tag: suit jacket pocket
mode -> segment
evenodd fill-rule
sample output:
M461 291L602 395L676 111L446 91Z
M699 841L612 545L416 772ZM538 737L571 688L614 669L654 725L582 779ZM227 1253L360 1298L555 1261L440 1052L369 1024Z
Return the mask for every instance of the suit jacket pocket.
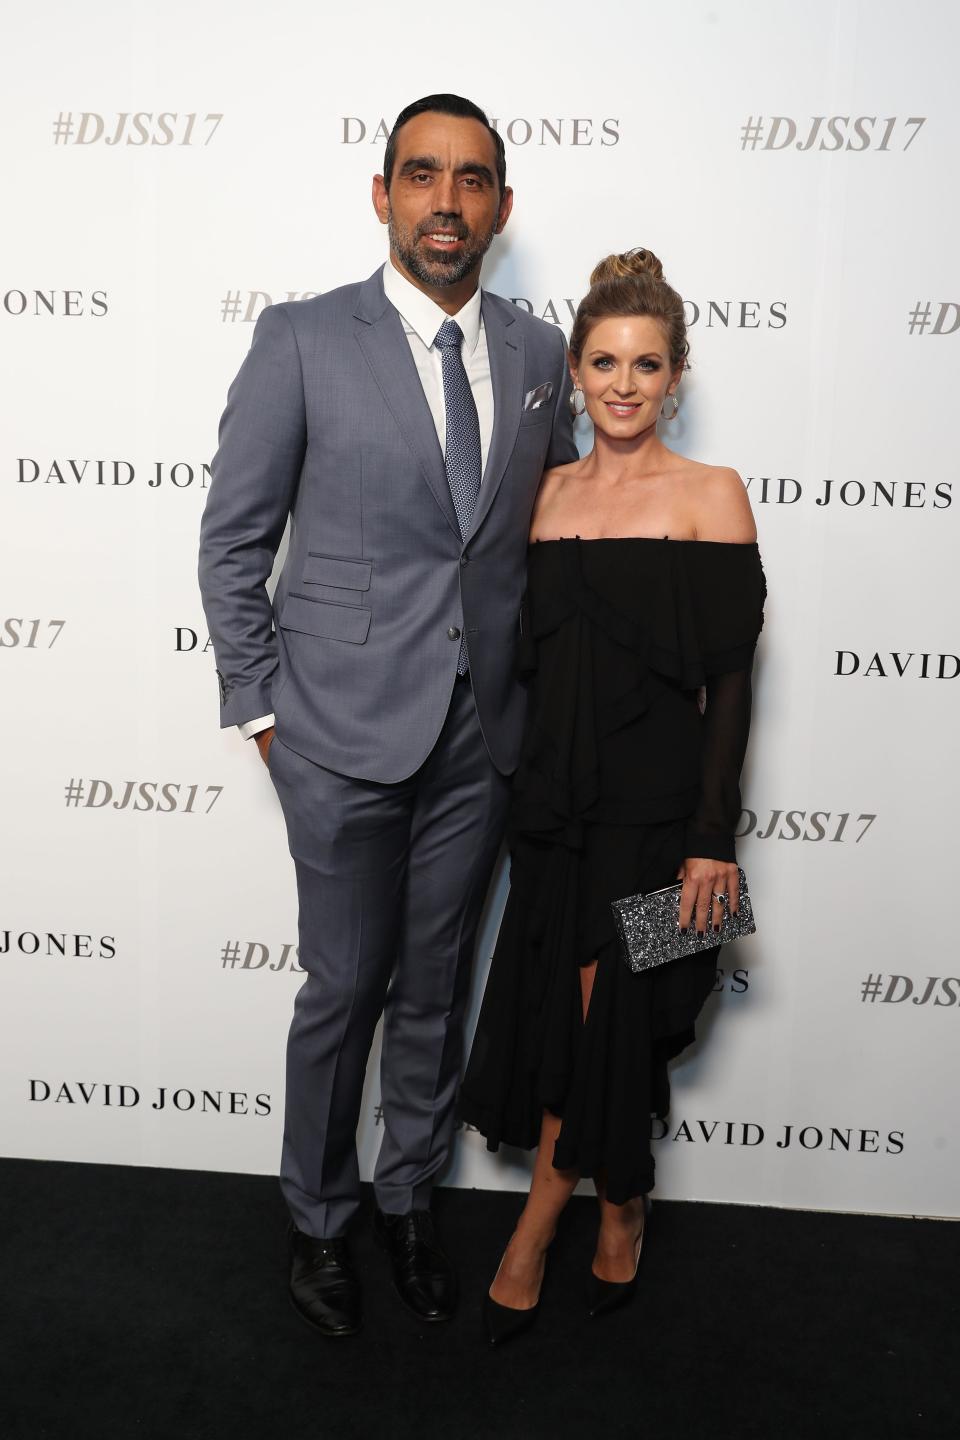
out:
M520 424L521 428L533 427L547 423L553 419L554 413L554 402L551 401L539 407L521 412Z
M370 588L372 568L372 562L322 555L315 552L309 552L303 569L303 582L309 584L316 584L359 591L366 591Z
M371 612L368 608L321 601L292 591L287 596L282 608L278 623L282 629L355 644L365 644L371 623Z

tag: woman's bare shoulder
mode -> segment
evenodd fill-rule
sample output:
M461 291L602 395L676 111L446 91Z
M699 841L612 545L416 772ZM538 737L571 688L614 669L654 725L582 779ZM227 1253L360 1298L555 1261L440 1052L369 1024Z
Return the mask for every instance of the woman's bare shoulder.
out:
M732 543L753 543L758 536L747 490L739 473L734 468L696 463L691 472L697 538L701 540Z
M549 488L555 488L563 483L565 479L575 476L582 470L584 463L582 457L577 460L549 468L543 472L540 488L541 492Z
M535 512L543 507L544 503L550 503L563 488L566 482L576 476L582 467L583 461L579 459L572 462L547 469L542 476L536 499Z
M535 538L539 527L543 524L545 516L550 516L555 509L567 481L573 478L582 466L582 459L576 461L553 467L545 471L542 477L534 505L531 521L531 538ZM547 523L549 529L549 519Z

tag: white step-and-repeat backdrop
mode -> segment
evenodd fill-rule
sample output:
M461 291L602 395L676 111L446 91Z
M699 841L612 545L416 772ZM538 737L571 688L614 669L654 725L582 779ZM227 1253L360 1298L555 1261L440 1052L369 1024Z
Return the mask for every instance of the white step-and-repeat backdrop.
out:
M574 1L416 14L391 2L332 8L299 0L97 0L83 8L57 0L8 16L1 141L6 209L0 294L4 407L0 445L0 680L3 720L0 891L0 1151L9 1155L271 1173L278 1165L285 1038L298 973L294 879L278 805L254 747L217 727L217 686L195 580L197 533L224 395L265 304L311 295L370 274L386 252L368 197L389 124L406 101L449 88L481 102L504 137L517 206L485 272L486 286L565 329L598 256L639 243L655 249L687 303L693 364L669 441L697 457L737 467L750 485L770 589L739 848L753 888L761 933L724 954L696 1046L675 1066L673 1115L656 1146L660 1195L861 1211L960 1215L956 839L958 654L955 396L960 350L960 208L956 194L958 14L938 0L762 0L591 10ZM520 1188L527 1180L522 1156L490 1157L473 1133L460 1136L449 1184ZM360 1138L366 1175L379 1139L376 1065L371 1065ZM482 932L473 1012L495 936L506 882L501 871Z

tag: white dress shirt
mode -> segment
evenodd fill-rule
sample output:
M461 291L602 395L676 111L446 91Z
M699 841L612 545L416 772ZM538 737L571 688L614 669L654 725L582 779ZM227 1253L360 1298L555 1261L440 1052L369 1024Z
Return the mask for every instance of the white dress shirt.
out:
M486 463L493 427L494 411L488 352L481 310L481 291L479 287L461 309L452 317L409 280L388 260L383 269L384 290L388 300L398 311L420 378L437 433L441 451L445 452L445 412L441 352L434 344L436 334L446 319L455 318L463 333L462 357L477 410L481 445L481 474Z
M398 312L435 426L441 450L445 451L446 426L441 351L433 344L437 333L447 318L455 318L463 333L462 357L477 409L481 447L481 475L485 469L494 423L494 405L487 344L481 310L482 291L479 287L459 311L452 317L400 272L389 258L383 268L383 281L386 298ZM268 715L242 724L238 727L243 738L248 739L274 725L274 715Z

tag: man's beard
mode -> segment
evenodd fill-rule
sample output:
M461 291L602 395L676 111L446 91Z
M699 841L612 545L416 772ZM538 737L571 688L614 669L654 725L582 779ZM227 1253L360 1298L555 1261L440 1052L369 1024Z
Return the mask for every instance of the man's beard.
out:
M494 228L484 235L472 235L467 226L454 216L436 215L418 224L412 232L400 226L391 210L388 222L388 233L391 247L409 274L424 284L434 286L450 286L460 282L479 266L496 233ZM433 233L438 227L452 233L465 242L463 249L447 255L439 252L428 257L417 249L417 242L424 236Z

